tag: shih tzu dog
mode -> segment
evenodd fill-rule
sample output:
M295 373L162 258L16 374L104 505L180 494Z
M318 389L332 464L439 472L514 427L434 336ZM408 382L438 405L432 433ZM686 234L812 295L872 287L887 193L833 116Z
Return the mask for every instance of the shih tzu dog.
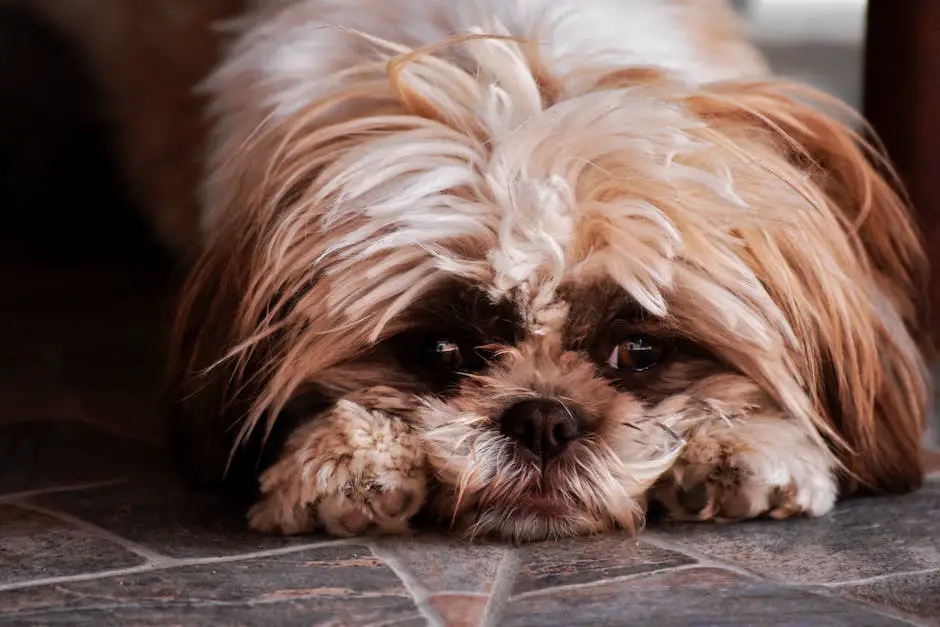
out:
M253 529L290 534L322 530L338 535L404 531L419 511L466 533L524 541L638 527L653 502L680 521L824 515L843 494L914 490L923 479L919 450L928 397L922 303L926 265L918 233L880 151L854 131L845 107L810 89L775 78L743 36L724 0L251 0L34 0L38 7L84 47L121 134L128 177L167 244L195 252L179 309L172 364L174 444L192 477L252 490L249 524Z

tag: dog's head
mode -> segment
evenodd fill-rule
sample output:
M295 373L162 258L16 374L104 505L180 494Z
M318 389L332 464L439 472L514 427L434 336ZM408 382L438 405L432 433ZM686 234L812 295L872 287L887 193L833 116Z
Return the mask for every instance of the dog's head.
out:
M883 164L849 128L805 100L819 95L774 82L689 85L653 70L616 69L586 62L562 76L543 66L533 48L506 38L466 38L434 51L407 52L389 44L391 59L344 72L333 93L286 117L266 123L243 144L220 144L215 157L212 202L219 216L213 238L192 276L180 318L182 334L179 372L210 371L185 383L198 400L191 412L237 413L242 436L269 428L290 399L309 387L330 398L378 384L414 392L415 411L438 482L436 510L477 532L529 539L632 526L642 517L645 492L676 458L685 430L704 419L776 414L801 422L842 461L846 486L904 490L919 483L918 443L928 394L919 348L924 258L906 207L878 171Z

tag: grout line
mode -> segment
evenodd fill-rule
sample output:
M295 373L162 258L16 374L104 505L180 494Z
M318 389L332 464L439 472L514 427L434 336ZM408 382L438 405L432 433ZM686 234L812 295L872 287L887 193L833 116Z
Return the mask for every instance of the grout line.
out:
M317 549L336 546L363 546L362 542L353 537L349 539L334 539L317 542L300 544L251 552L217 556L190 558L178 558L179 565L183 566L198 565L206 565L239 561L243 560L256 559L286 555L312 549Z
M150 563L139 566L107 570L90 573L86 573L75 575L68 575L31 580L6 584L0 584L0 593L38 586L86 581L106 578L124 575L129 575L147 572L157 570L163 569Z
M621 583L681 571L704 569L712 566L699 563L695 563L646 571L619 576L602 578L594 581L580 583L559 585L526 592L516 595L512 599L525 599L554 593L558 591L576 590L581 589L601 586L612 583Z
M36 489L0 495L0 503L5 503L9 501L16 501L42 495L85 490L112 486L122 484L128 480L121 478L115 478L96 482L92 482Z
M808 584L833 589L849 586L864 585L871 583L876 583L906 576L915 576L940 572L940 568L934 567L912 571L889 573L851 580L845 581Z
M448 596L463 596L481 598L489 598L489 594L484 592L465 590L455 590L445 589L443 590L436 590L433 592L429 592L429 597Z
M769 578L755 573L736 564L715 558L707 554L692 548L682 543L668 539L660 533L653 531L646 531L639 537L640 541L662 549L680 553L696 560L700 566L728 570L752 579L769 580Z
M117 609L154 609L185 610L189 606L187 602L178 598L166 599L148 599L143 602L126 599L117 603L105 603L87 605L46 607L34 607L23 610L16 609L10 614L20 620L38 616L59 615L90 610L102 610L113 613ZM321 601L324 597L315 593L292 596L287 600L275 597L246 599L237 597L228 599L198 599L198 608L237 608L243 611L250 608L284 604L300 600ZM399 620L392 619L392 622L373 623L377 625L386 625L399 624ZM323 623L316 623L322 625L334 625L339 624L334 620ZM380 596L383 593L371 593L371 597ZM370 598L368 593L362 598Z
M0 584L0 592L53 584L58 584L108 578L121 575L166 570L180 567L209 565L273 557L333 546L354 545L362 545L350 540L331 540L318 543L303 544L249 553L210 557L194 558L166 558L163 563L150 563L138 566L87 573L46 578L6 584Z
M493 581L488 601L484 609L484 616L479 627L497 627L502 621L502 616L510 600L510 596L522 562L519 549L508 548L506 553L499 563Z
M373 553L379 558L396 574L412 597L421 615L427 620L429 625L437 627L445 627L445 621L429 602L429 592L408 567L403 564L398 555L391 550L382 547L376 541L369 541L367 545Z
M922 625L907 617L893 613L886 608L881 608L865 603L858 603L836 595L836 590L844 586L880 581L902 576L925 574L940 571L937 568L875 576L851 581L834 583L798 582L758 575L738 565L718 560L704 553L688 547L682 543L670 540L655 532L646 532L640 539L663 549L677 551L699 560L699 564L675 568L685 570L695 566L720 568L738 573L749 578L788 588L801 590L861 607L876 614L916 626Z
M863 610L869 613L888 618L915 627L924 627L924 623L918 618L911 617L898 608L892 608L858 599L847 598L837 594L834 588L827 587L823 585L796 585L791 587L796 589L803 590L812 594L843 603Z
M16 501L14 504L25 509L51 517L111 542L147 560L153 566L174 566L178 560L165 556L131 540L70 514L41 506L27 501Z
M193 566L217 564L221 564L239 561L287 555L313 549L317 549L336 546L362 546L362 542L356 542L355 538L350 539L335 539L312 543L307 543L252 552L218 556L190 558L175 558L178 566Z
M834 582L798 581L757 574L745 568L735 564L714 558L706 554L686 546L680 542L671 541L656 532L648 532L640 539L660 548L681 552L699 561L701 566L714 567L732 571L748 577L799 588L809 588L814 587L833 588L879 582L909 575L919 575L940 572L940 568L935 567L917 570L883 574L853 580Z

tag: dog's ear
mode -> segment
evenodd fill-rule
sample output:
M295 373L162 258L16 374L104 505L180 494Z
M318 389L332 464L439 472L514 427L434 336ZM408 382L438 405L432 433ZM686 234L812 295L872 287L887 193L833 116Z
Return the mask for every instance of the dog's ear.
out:
M239 311L238 302L239 287L244 285L244 273L237 267L238 258L220 254L222 248L204 251L189 273L179 296L168 362L167 388L171 450L188 478L199 485L215 485L227 480L241 483L245 479L241 467L228 468L230 454L233 449L240 421L247 413L250 389L239 389L238 361L224 358L237 342L235 323Z
M806 198L814 210L834 217L832 232L804 234L804 244L850 251L827 269L812 252L788 254L804 300L789 301L783 308L802 341L806 361L800 369L814 392L818 413L841 442L832 442L845 470L845 487L848 492L867 489L901 492L918 487L923 479L921 443L929 401L930 379L923 359L929 348L926 300L928 266L921 239L902 190L881 150L863 138L859 132L826 110L833 105L847 116L853 113L836 101L805 87L771 82L715 85L688 102L704 119L717 121L733 136L768 145L785 158L786 169L767 168ZM789 299L792 285L769 285L779 300Z
M279 325L303 291L273 296L267 291L257 289L258 274L254 252L260 248L258 231L236 219L220 228L211 246L206 247L190 270L179 297L168 362L167 384L171 448L185 475L197 485L225 485L250 499L257 487L257 477L275 458L299 419L313 415L312 405L327 401L309 390L296 389L270 413L260 404L284 355L283 345L290 343ZM250 220L251 213L246 211L241 220Z
M257 486L257 477L279 454L283 443L301 420L307 420L330 405L329 385L314 386L310 381L365 343L360 333L337 326L329 332L311 330L325 315L328 287L316 265L316 257L322 250L323 239L313 235L316 229L299 230L280 214L310 182L294 180L291 170L283 176L291 182L267 176L267 159L235 160L231 171L225 170L223 179L239 182L223 187L225 194L215 201L226 215L211 228L211 238L190 269L177 305L167 373L171 446L186 475L197 484L225 484L248 496ZM257 154L269 155L270 146L258 143ZM281 137L264 138L277 145Z

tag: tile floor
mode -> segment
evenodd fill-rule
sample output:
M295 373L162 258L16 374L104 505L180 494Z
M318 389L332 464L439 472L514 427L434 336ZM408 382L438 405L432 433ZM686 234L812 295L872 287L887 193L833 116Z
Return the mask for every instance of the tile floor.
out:
M236 512L216 496L184 489L162 457L158 406L165 277L162 272L111 263L89 268L38 267L0 277L0 292L16 297L0 310L3 353L0 368L0 624L104 624L559 625L879 625L940 624L940 476L919 493L901 498L849 501L825 519L723 526L656 526L637 539L622 534L513 548L488 542L469 543L437 534L363 541L337 541L324 537L286 539L248 533Z

